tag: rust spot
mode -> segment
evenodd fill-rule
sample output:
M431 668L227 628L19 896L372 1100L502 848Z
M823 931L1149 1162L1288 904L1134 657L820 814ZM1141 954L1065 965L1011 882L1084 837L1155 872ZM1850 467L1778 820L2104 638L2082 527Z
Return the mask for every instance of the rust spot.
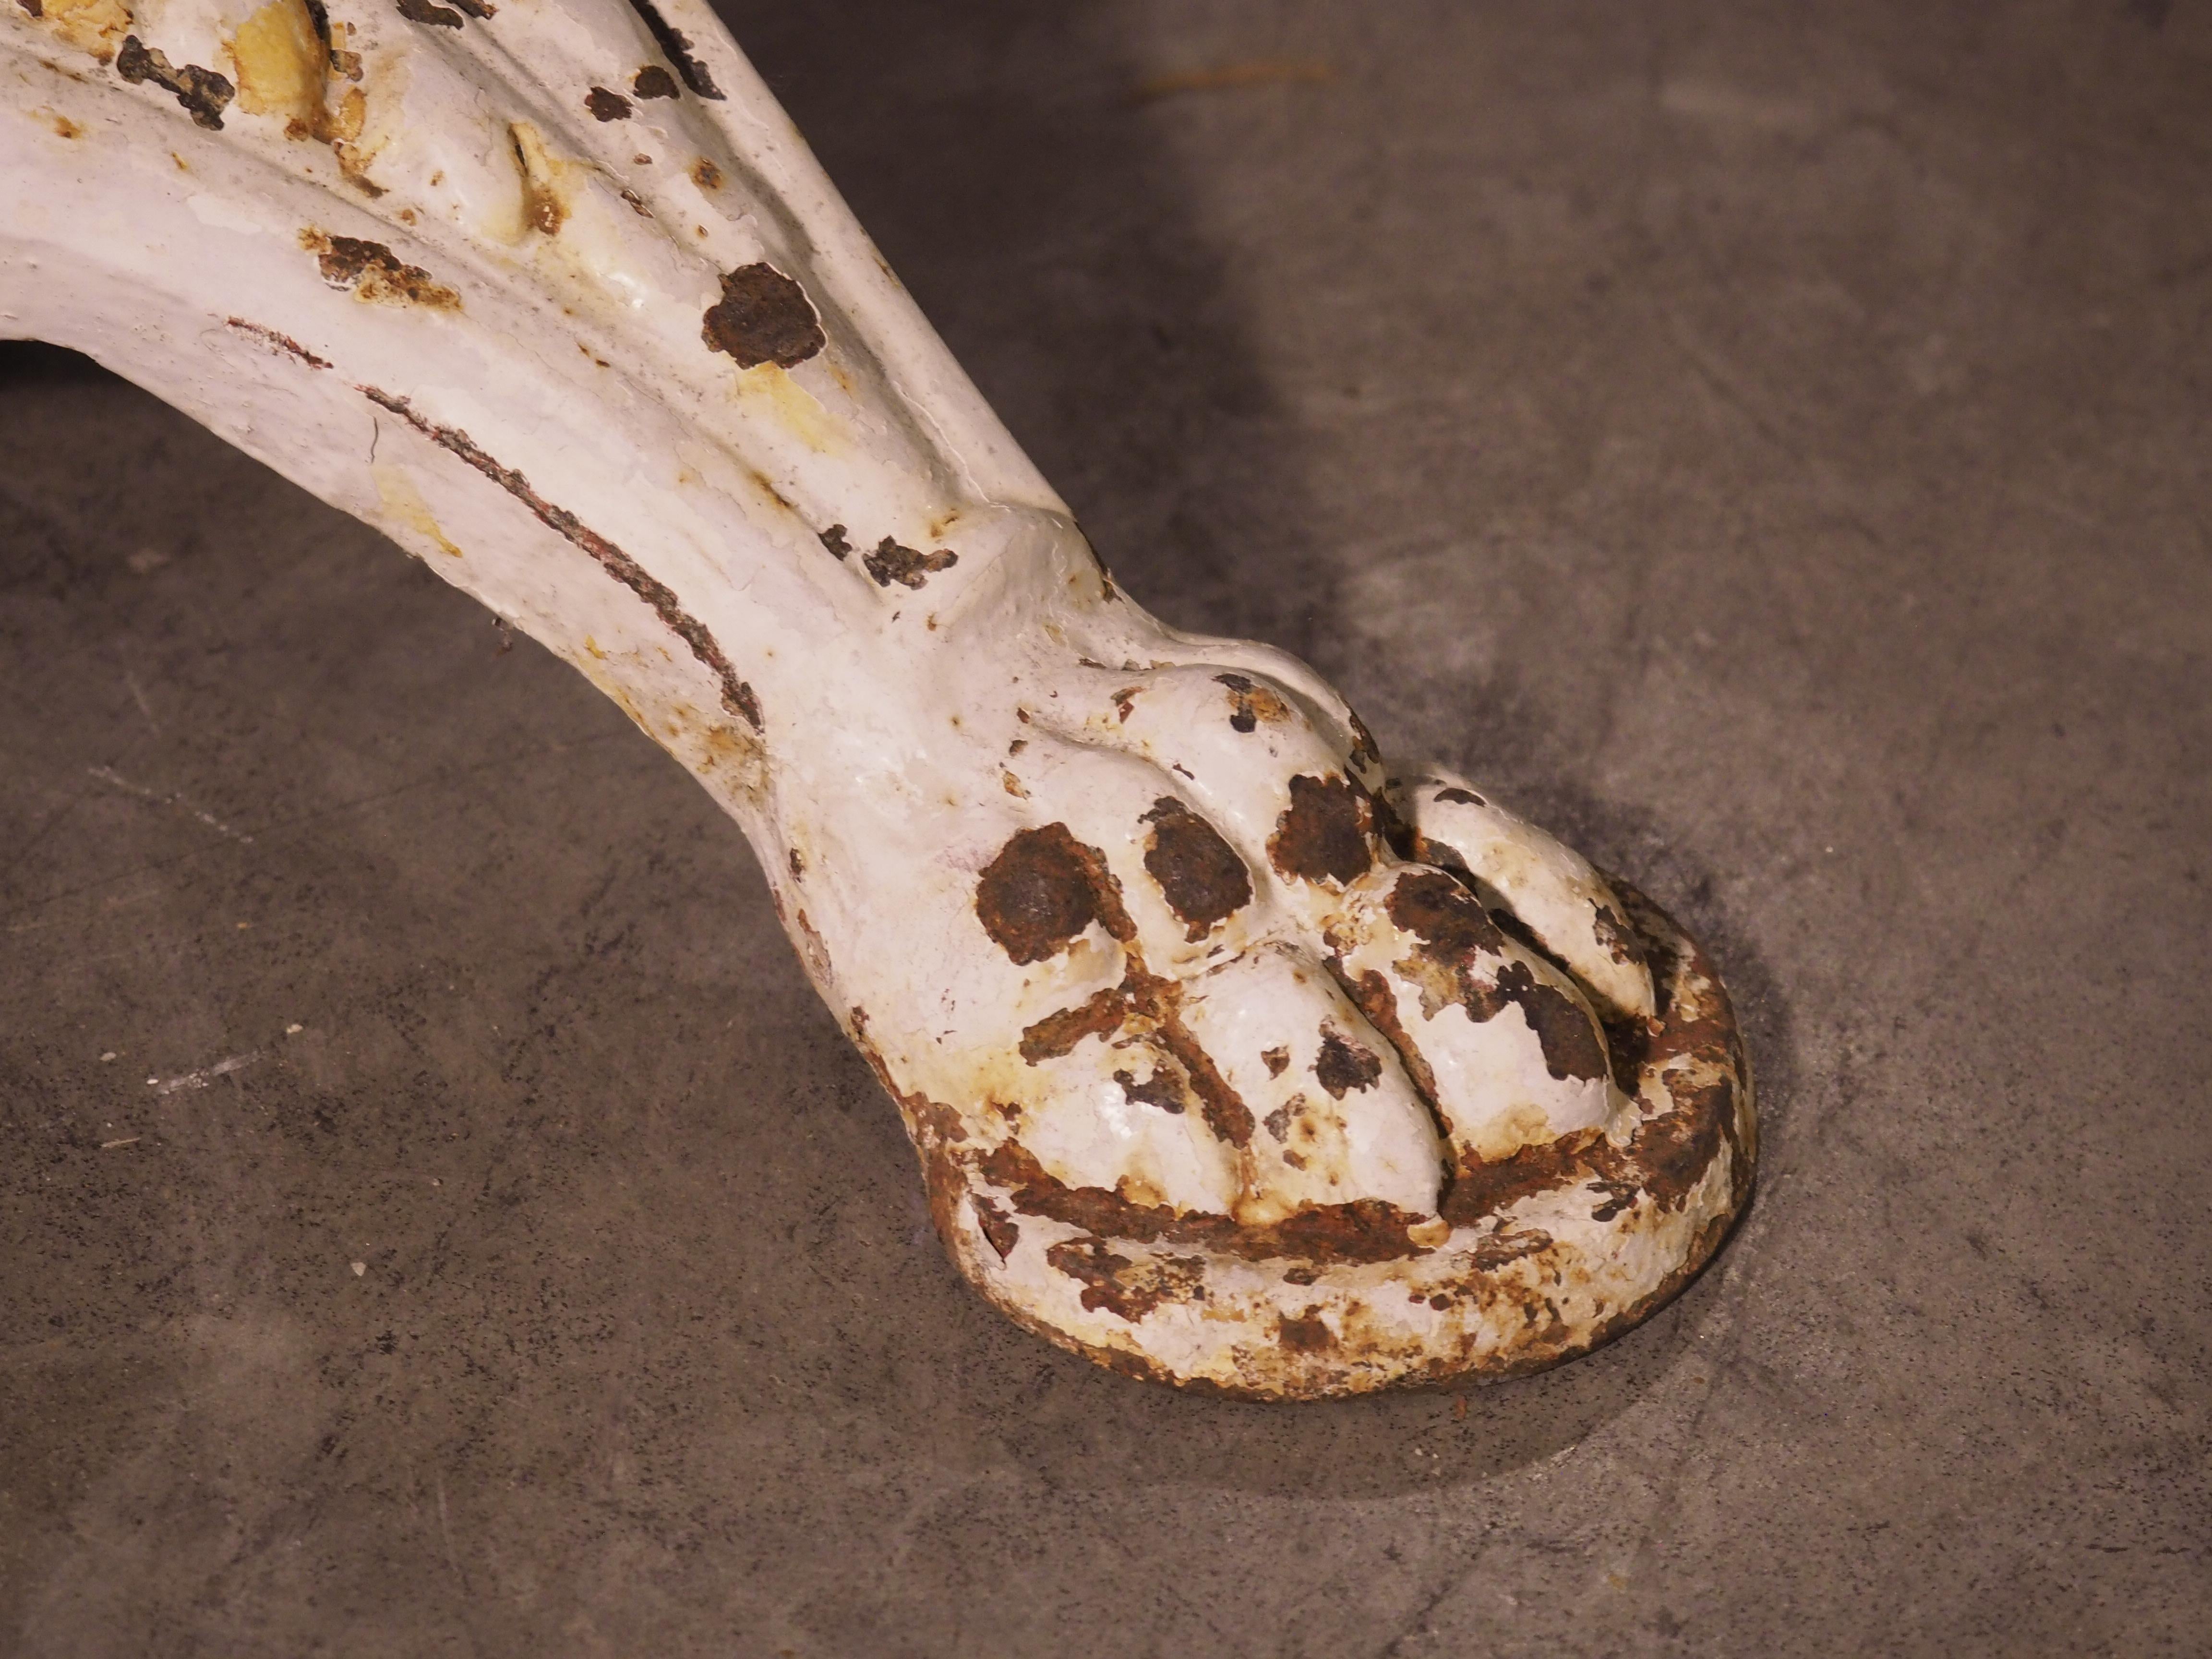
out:
M1539 1229L1500 1230L1479 1239L1467 1256L1472 1266L1482 1272L1495 1272L1515 1261L1550 1249L1554 1242L1551 1235Z
M361 239L329 234L311 228L300 233L300 246L317 256L323 279L333 288L350 289L358 299L373 303L417 306L434 310L461 310L461 301L456 290L435 282L427 271L403 262L382 244Z
M640 216L649 218L653 216L650 208L635 191L625 188L619 191L620 198Z
M1735 1167L1743 1170L1748 1164L1735 1139L1736 1086L1732 1078L1725 1076L1709 1086L1678 1089L1679 1109L1641 1123L1622 1158L1634 1165L1642 1190L1662 1210L1680 1209L1726 1141L1735 1154Z
M800 852L794 847L787 854L787 863L790 872L794 879L803 878L805 866Z
M1335 958L1330 958L1329 967L1371 1026L1392 1045L1419 1094L1435 1111L1439 1097L1432 1069L1405 1030L1398 1014L1395 995L1387 980L1378 970L1368 969L1356 983L1348 980ZM1437 1126L1441 1134L1445 1127L1439 1117Z
M1168 1257L1139 1263L1115 1253L1100 1238L1085 1238L1056 1243L1047 1251L1047 1262L1056 1271L1085 1285L1079 1300L1085 1310L1109 1311L1132 1324L1146 1317L1164 1300L1204 1299L1203 1259Z
M1079 1006L1054 1012L1025 1029L1018 1048L1022 1056L1030 1065L1067 1054L1086 1036L1109 1037L1121 1028L1129 1011L1127 999L1118 987L1099 992Z
M1298 1285L1310 1286L1318 1282L1321 1275L1317 1269L1305 1267L1294 1267L1285 1271L1282 1275L1284 1282Z
M1526 963L1516 961L1506 963L1489 987L1469 976L1462 1001L1477 1021L1492 1018L1509 1003L1518 1005L1540 1040L1548 1073L1557 1079L1596 1080L1608 1076L1609 1067L1602 1036L1589 1016L1565 993L1538 981Z
M1381 1059L1368 1049L1352 1042L1329 1026L1322 1027L1322 1046L1314 1068L1316 1079L1333 1097L1340 1100L1347 1091L1368 1090L1379 1079L1382 1070Z
M756 262L720 276L721 299L705 313L702 336L710 349L729 354L742 369L772 363L789 370L823 350L827 342L814 307L798 283L768 264Z
M1528 1195L1570 1185L1589 1185L1599 1198L1593 1217L1610 1219L1644 1196L1661 1210L1680 1209L1726 1147L1740 1202L1751 1162L1738 1136L1736 1084L1744 1063L1732 1024L1717 1010L1704 1017L1677 1021L1653 1037L1644 1066L1656 1071L1684 1064L1711 1068L1717 1079L1701 1086L1680 1082L1671 1088L1672 1109L1641 1121L1625 1147L1615 1150L1595 1128L1574 1132L1546 1145L1522 1147L1506 1158L1487 1161L1463 1150L1440 1212L1456 1225L1469 1223ZM1701 1244L1690 1261L1700 1264L1711 1250Z
M718 191L725 181L718 167L711 160L702 157L696 160L690 170L690 176L702 191Z
M711 100L721 100L724 97L706 67L694 56L690 40L683 33L671 27L651 0L629 0L632 9L650 32L662 52L695 95Z
M310 351L289 337L270 328L234 317L226 319L227 325L257 338L273 348L289 355L314 368L329 370L332 366L330 362Z
M1153 826L1144 859L1145 867L1158 883L1170 907L1186 925L1188 942L1198 942L1223 921L1249 902L1254 893L1249 872L1239 855L1209 823L1174 797L1161 797L1141 821Z
M1589 1014L1567 994L1539 981L1525 961L1506 961L1489 981L1476 973L1472 958L1480 954L1498 955L1506 942L1498 924L1454 877L1439 871L1418 871L1402 875L1394 885L1387 906L1392 921L1419 939L1428 957L1447 970L1468 1014L1479 1023L1493 1018L1509 1004L1519 1006L1542 1047L1547 1071L1557 1079L1596 1080L1607 1075L1610 1068L1603 1037Z
M27 15L33 19L41 19L44 15L42 0L17 0L18 4Z
M641 100L676 98L680 94L678 84L668 70L658 65L648 65L638 70L633 78L632 93Z
M1018 1225L987 1196L976 1194L972 1196L971 1202L980 1231L1002 1261L1008 1258L1019 1240Z
M1140 1083L1127 1070L1118 1070L1113 1074L1115 1081L1121 1087L1126 1098L1133 1103L1149 1105L1173 1115L1182 1115L1186 1110L1183 1085L1172 1073L1157 1068L1152 1075Z
M1608 906L1600 903L1596 908L1593 925L1595 935L1600 944L1618 963L1638 965L1645 964L1645 957L1640 940L1619 914Z
M1419 861L1419 841L1411 826L1407 823L1387 794L1370 794L1369 799L1377 833L1386 845L1401 860Z
M1292 1353L1310 1354L1328 1352L1337 1346L1337 1339L1322 1317L1319 1308L1310 1308L1297 1318L1284 1317L1279 1322L1276 1338L1283 1349Z
M1392 923L1413 934L1435 954L1455 963L1477 951L1498 954L1504 949L1504 938L1480 902L1454 877L1439 871L1419 871L1402 874L1394 885L1386 906Z
M1440 1214L1455 1226L1471 1224L1527 1197L1591 1178L1601 1148L1607 1152L1601 1131L1593 1128L1575 1131L1547 1144L1524 1146L1502 1159L1485 1160L1470 1150L1462 1149L1450 1187L1440 1206Z
M1371 768L1379 764L1381 760L1379 748L1370 731L1357 714L1347 707L1346 714L1355 741L1348 759L1355 767Z
M840 523L818 532L818 538L824 548L842 562L848 558L853 550L848 541L846 526Z
M1480 807L1486 807L1488 804L1480 794L1457 787L1449 787L1437 792L1436 798L1438 801L1453 804L1470 805Z
M1145 1243L1160 1242L1212 1249L1246 1260L1291 1259L1317 1266L1406 1259L1427 1253L1408 1237L1408 1230L1427 1219L1376 1199L1307 1207L1274 1224L1243 1225L1226 1216L1135 1204L1115 1192L1095 1187L1069 1188L1052 1176L1019 1142L1008 1140L985 1155L979 1166L987 1180L1010 1193L1015 1211L1055 1220L1095 1235Z
M83 130L80 125L66 117L57 114L52 118L52 127L56 135L64 139L73 139L82 137Z
M598 120L604 123L629 118L632 112L632 105L629 100L606 88L594 85L589 90L584 100L587 111Z
M1128 687L1113 693L1110 698L1117 708L1120 722L1126 724L1133 711L1133 700L1142 688L1137 687Z
M194 64L173 68L161 51L147 48L135 33L125 36L115 58L115 70L128 82L137 83L151 82L173 94L198 125L211 130L222 129L222 112L236 94L234 84L221 74Z
M940 549L927 554L898 544L892 538L884 537L874 550L863 556L862 566L880 587L887 587L895 582L912 591L919 591L926 585L927 575L951 568L957 562L957 554L950 550Z
M1326 879L1348 884L1370 869L1372 860L1367 834L1370 817L1368 797L1345 778L1301 775L1290 780L1291 805L1281 815L1267 848L1272 863L1285 876L1315 883Z
M1064 823L1056 823L1015 834L982 873L977 890L976 910L986 931L1017 965L1043 961L1064 950L1094 921L1101 922L1113 936L1126 942L1135 933L1101 853L1077 841Z
M1286 1139L1295 1112L1292 1103L1285 1103L1268 1114L1262 1122L1270 1136L1279 1143ZM1303 1104L1304 1097L1297 1097L1298 1104Z
M397 9L399 15L409 21L421 24L459 29L464 26L460 12L428 0L397 0Z
M1206 1122L1219 1139L1239 1149L1249 1144L1255 1121L1249 1108L1221 1074L1210 1056L1183 1024L1179 1010L1181 990L1174 982L1132 971L1127 985L1134 1009L1154 1022L1158 1039L1183 1069L1198 1099Z
M1232 710L1230 721L1233 729L1244 733L1255 732L1260 721L1286 722L1293 718L1290 706L1277 692L1240 673L1225 672L1214 676L1216 682L1229 689Z
M643 569L619 547L582 524L574 514L538 496L523 475L496 462L461 430L434 424L413 411L409 400L367 386L358 387L363 395L485 476L527 507L537 518L596 561L602 568L640 597L718 680L724 708L744 719L757 732L763 728L763 712L750 685L740 680L707 628L686 612L674 592Z
M1271 1077L1279 1077L1290 1063L1290 1055L1287 1048L1279 1047L1263 1052L1261 1058L1268 1071Z

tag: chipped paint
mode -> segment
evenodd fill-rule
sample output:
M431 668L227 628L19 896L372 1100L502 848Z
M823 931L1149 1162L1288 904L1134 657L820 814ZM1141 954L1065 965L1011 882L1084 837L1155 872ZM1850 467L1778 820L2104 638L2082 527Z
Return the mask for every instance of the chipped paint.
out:
M350 290L356 298L366 303L416 307L434 311L460 311L462 301L455 290L434 281L426 270L403 261L383 244L362 239L330 234L311 227L300 232L299 246L315 255L324 280L333 288Z
M307 132L322 117L329 68L329 52L303 0L270 0L240 24L231 43L231 52L238 74L237 106L246 113L282 118Z

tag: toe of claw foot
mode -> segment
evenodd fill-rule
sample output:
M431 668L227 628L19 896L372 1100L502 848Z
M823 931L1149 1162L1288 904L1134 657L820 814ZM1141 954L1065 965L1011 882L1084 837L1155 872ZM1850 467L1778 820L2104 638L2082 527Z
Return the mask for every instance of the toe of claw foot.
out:
M939 1230L961 1268L994 1305L1047 1339L1123 1373L1244 1398L1297 1401L1528 1374L1582 1354L1633 1327L1677 1295L1715 1252L1750 1194L1757 1135L1750 1075L1726 993L1701 951L1654 903L1613 883L1637 961L1650 967L1653 1013L1641 1018L1607 1010L1612 1070L1627 1104L1605 1127L1575 1131L1487 1161L1462 1150L1433 1213L1417 1213L1377 1198L1309 1206L1263 1221L1133 1201L1122 1192L1067 1184L1012 1137L988 1147L966 1134L954 1113L905 1098Z

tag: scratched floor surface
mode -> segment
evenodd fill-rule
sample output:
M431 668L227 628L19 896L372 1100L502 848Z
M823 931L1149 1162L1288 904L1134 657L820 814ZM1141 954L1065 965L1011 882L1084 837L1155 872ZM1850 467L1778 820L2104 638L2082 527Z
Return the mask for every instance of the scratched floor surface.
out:
M1182 1398L1058 1355L987 1312L941 1259L893 1113L805 984L737 833L586 684L399 555L117 380L40 349L0 356L0 1651L30 1656L1273 1656L2202 1653L2212 1611L2212 1232L2205 1196L2212 1044L2212 3L1789 5L985 0L742 1L732 19L901 271L1134 591L1176 623L1285 642L1346 687L1388 748L1451 760L1651 890L1705 935L1740 994L1769 1116L1761 1199L1716 1270L1648 1328L1560 1373L1472 1394L1274 1410Z

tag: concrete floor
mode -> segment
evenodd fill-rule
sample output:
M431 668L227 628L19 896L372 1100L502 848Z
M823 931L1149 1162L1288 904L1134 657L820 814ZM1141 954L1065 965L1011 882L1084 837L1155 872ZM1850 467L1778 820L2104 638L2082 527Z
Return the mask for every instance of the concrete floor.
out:
M1761 1199L1714 1271L1647 1328L1557 1374L1449 1397L1267 1409L1181 1397L1063 1357L990 1315L941 1259L893 1111L805 984L738 834L585 683L392 550L119 381L40 348L0 363L0 1650L15 1656L2145 1654L2212 1651L2208 1057L2212 1057L2211 3L1656 3L744 0L732 20L910 285L1137 592L1176 623L1285 642L1344 685L1391 750L1449 759L1650 890L1712 942L1747 1017L1768 1125Z

